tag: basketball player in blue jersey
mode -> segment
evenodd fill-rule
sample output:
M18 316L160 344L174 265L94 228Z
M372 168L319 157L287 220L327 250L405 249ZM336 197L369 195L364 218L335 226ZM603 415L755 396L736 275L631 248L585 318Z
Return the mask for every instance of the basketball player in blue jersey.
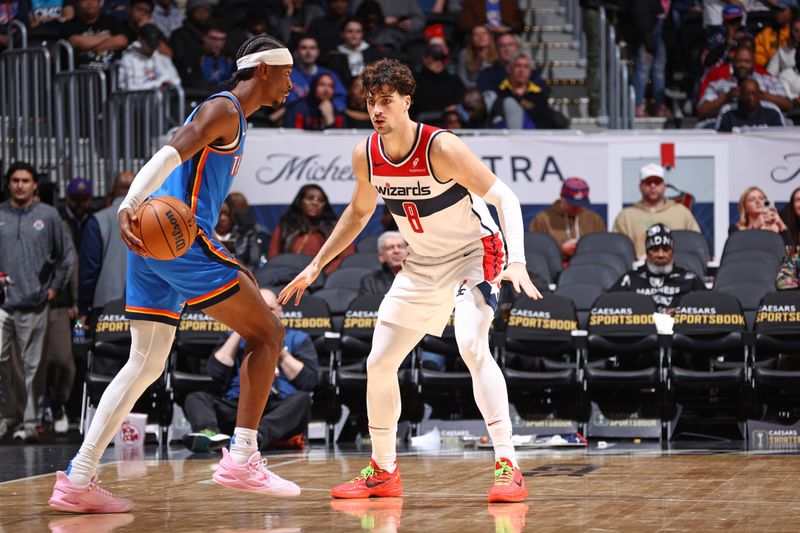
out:
M212 479L218 484L236 490L289 498L300 494L300 488L268 470L258 451L256 429L264 411L284 337L283 327L266 305L250 272L236 261L212 235L221 207L239 168L246 134L246 118L264 105L276 106L284 101L291 87L292 56L283 44L266 34L246 40L237 53L237 69L232 81L234 89L211 96L196 109L168 143L138 172L118 212L121 235L129 250L126 289L126 315L130 319L131 347L129 359L104 392L81 448L64 473L59 471L49 506L61 511L81 513L129 512L134 502L115 496L98 486L95 473L101 456L139 397L163 372L184 304L195 306L242 335L246 340L245 355L240 367L241 389L235 432ZM164 261L148 257L141 241L131 232L137 207L150 196L168 195L183 199L196 216L198 235L192 247L181 257Z
M366 67L361 77L368 110L375 132L355 148L351 162L357 183L351 200L332 233L310 265L279 294L280 301L297 300L327 264L357 237L373 214L379 194L383 197L411 251L380 307L371 350L367 360L367 409L372 448L371 462L354 480L332 488L331 495L336 498L353 498L401 496L402 488L395 448L397 423L400 413L400 395L397 373L400 364L426 333L441 335L455 305L455 330L459 351L471 373L476 403L482 413L495 450L495 479L488 496L489 502L520 502L528 496L515 456L505 380L489 349L488 334L496 306L499 281L507 280L532 299L542 298L530 279L525 266L522 216L518 198L453 133L411 121L408 112L416 84L409 68L396 60L380 60ZM485 202L496 206L503 231L494 223Z

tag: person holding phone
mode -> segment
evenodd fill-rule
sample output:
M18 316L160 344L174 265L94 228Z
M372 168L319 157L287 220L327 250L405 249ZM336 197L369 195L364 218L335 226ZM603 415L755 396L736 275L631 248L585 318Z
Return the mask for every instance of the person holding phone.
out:
M741 196L738 204L739 220L729 227L729 235L737 231L756 229L772 231L781 235L787 245L791 245L791 235L776 209L772 207L764 192L760 188L753 186L747 188Z

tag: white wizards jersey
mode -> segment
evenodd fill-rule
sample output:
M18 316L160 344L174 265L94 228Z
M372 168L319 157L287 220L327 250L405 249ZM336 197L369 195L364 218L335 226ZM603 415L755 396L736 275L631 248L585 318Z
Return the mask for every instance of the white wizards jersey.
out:
M401 233L415 254L430 257L443 257L474 244L482 243L484 251L484 262L487 279L493 279L502 269L504 262L504 246L499 229L482 199L451 179L442 181L435 176L429 161L430 148L434 138L446 130L418 123L415 143L409 153L400 162L394 162L385 154L380 137L377 133L372 133L367 142L367 153L371 184L377 189L395 220Z

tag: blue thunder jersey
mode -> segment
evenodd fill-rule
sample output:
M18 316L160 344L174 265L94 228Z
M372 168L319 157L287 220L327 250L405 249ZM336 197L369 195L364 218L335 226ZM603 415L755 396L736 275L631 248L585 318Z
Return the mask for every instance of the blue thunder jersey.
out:
M207 146L190 159L183 163L172 172L153 196L172 196L183 200L191 209L196 218L198 227L207 235L212 235L217 223L222 204L230 191L233 180L238 171L244 149L246 130L246 119L237 98L230 92L224 91L213 95L194 109L183 125L189 124L204 103L214 98L227 98L234 103L239 113L240 119L239 133L232 146L224 147Z

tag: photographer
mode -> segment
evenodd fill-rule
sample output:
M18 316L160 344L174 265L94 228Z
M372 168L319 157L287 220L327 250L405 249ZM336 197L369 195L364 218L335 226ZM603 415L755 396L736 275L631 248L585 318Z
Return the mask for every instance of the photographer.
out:
M764 192L759 188L754 186L746 188L741 196L738 204L739 220L729 227L729 235L737 231L756 229L770 231L780 234L787 246L792 245L791 235L776 209L772 207Z

